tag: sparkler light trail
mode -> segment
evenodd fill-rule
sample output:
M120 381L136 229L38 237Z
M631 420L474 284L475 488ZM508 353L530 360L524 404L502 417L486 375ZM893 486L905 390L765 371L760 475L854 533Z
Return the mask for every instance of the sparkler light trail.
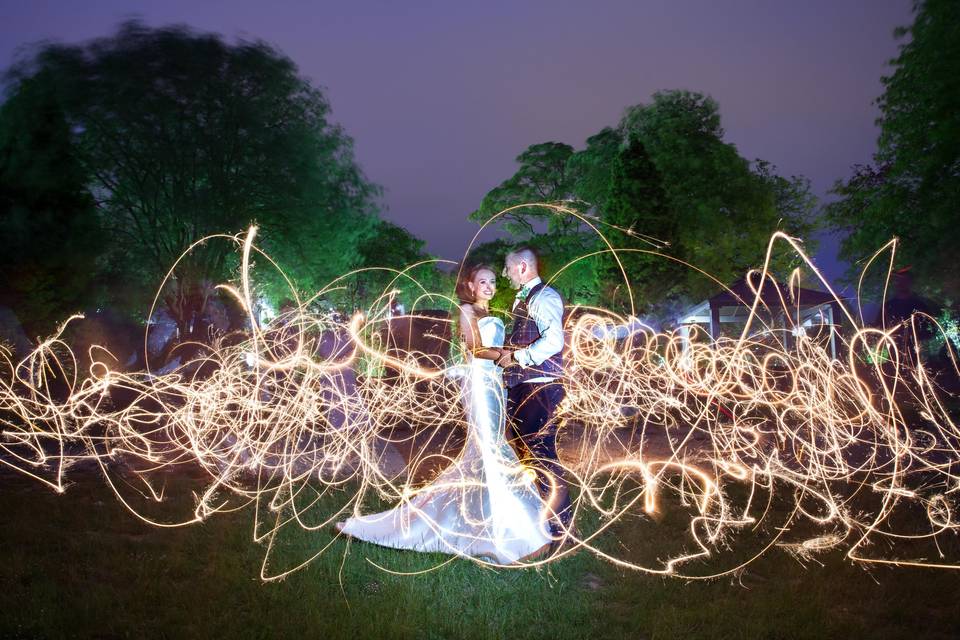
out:
M590 512L600 524L552 557L512 566L536 566L581 549L629 569L690 579L734 573L760 555L778 549L809 559L829 549L843 549L849 561L955 569L960 487L960 437L953 398L930 373L918 346L904 351L895 331L868 327L837 297L850 328L844 339L837 326L820 325L843 338L845 358L833 358L820 335L796 335L788 342L783 331L763 321L776 311L797 318L789 290L781 291L781 309L766 309L759 287L778 286L768 273L773 246L788 242L816 276L821 276L795 240L778 232L771 238L764 266L746 280L756 286L742 335L711 341L702 332L658 331L601 308L570 314L561 433L581 434L565 459L577 520ZM110 368L94 346L90 372L77 373L77 358L62 336L71 319L20 362L4 357L5 376L0 382L0 462L59 492L66 491L69 468L81 461L96 463L113 492L135 517L160 527L186 526L225 511L251 507L256 513L253 540L267 544L261 577L274 580L299 569L330 547L322 546L299 566L274 568L269 561L277 535L286 527L328 531L336 521L369 512L374 499L393 505L413 503L426 478L458 464L457 444L468 428L453 366L437 366L418 352L386 349L387 296L400 282L423 292L413 310L456 302L415 282L408 271L399 271L376 305L346 321L307 312L311 299L265 328L255 323L250 255L269 260L255 247L253 229L244 237L231 238L244 258L240 286L222 285L251 315L251 327L242 340L205 345L198 356L169 373L123 373ZM690 514L686 550L654 563L612 553L600 542L630 515L653 514L677 504ZM202 469L206 484L182 519L166 522L150 515L149 504L179 498L164 494L162 472L180 466ZM722 557L741 540L760 542L757 550L705 576L695 569L697 559ZM900 555L903 543L929 542L935 557ZM361 361L391 368L392 376L354 375ZM773 522L772 497L790 502L789 514ZM119 464L140 481L138 487L116 481ZM946 340L950 376L960 377L953 346ZM890 362L864 361L863 353L888 352ZM557 215L578 215L564 205L549 205ZM652 239L648 252L670 259ZM760 524L775 532L761 539ZM893 255L894 244L874 256ZM918 316L906 328L916 335ZM119 391L133 400L115 402Z

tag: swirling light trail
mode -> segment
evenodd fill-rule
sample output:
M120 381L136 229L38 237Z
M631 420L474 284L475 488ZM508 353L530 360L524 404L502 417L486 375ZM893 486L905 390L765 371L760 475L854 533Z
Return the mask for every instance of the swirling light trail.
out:
M894 329L869 328L844 305L794 239L777 232L770 240L764 265L749 282L765 282L775 243L788 243L838 302L851 329L845 343L846 361L831 357L820 336L797 335L789 348L781 331L764 324L759 285L739 337L705 340L701 332L659 331L603 309L582 309L570 322L562 431L583 430L565 470L576 494L575 513L596 513L600 524L556 555L520 566L537 566L582 549L624 568L698 579L733 573L776 546L804 558L842 547L850 561L958 569L960 558L945 555L942 544L959 533L957 498L960 493L960 433L949 403L955 401L930 374L918 347L903 354ZM253 504L255 512L254 540L267 543L261 577L274 580L300 568L331 547L328 543L296 567L272 570L269 563L277 534L287 526L318 530L366 509L374 496L392 505L413 500L428 470L459 464L453 441L467 429L453 367L428 366L421 352L388 350L382 339L387 292L373 308L344 322L306 310L324 291L264 329L255 322L249 257L258 252L253 228L243 237L216 236L236 243L243 256L241 286L221 285L250 314L251 330L238 342L215 341L171 373L122 373L111 368L103 347L91 347L89 375L77 375L77 360L62 335L75 316L19 363L5 357L7 376L0 381L0 462L62 493L70 465L94 460L116 497L137 517L155 526L178 527ZM691 548L655 564L615 555L598 543L630 513L656 515L666 500L692 509L688 528ZM182 464L200 467L207 480L189 516L172 522L151 518L112 478L119 462L140 481L145 502L173 499L161 490L161 472ZM749 535L770 517L773 494L792 501L790 512L756 553L708 575L684 570L693 560L722 555L737 536ZM942 555L938 561L876 554L880 542L931 541ZM391 368L392 377L362 376L349 383L360 358ZM404 280L419 288L425 301L455 303L413 281L409 270L397 271L387 293ZM603 238L598 222L562 205L544 205L558 215L576 215ZM789 291L779 291L781 312L799 319ZM891 364L864 364L862 354L888 351ZM946 340L950 376L960 376L950 340ZM902 531L896 513L912 513L913 531ZM647 237L651 250L633 250L662 256L663 243ZM340 340L323 354L320 343L333 336ZM398 449L410 450L409 459L398 468ZM919 315L908 326L916 346ZM133 398L121 403L111 401L119 391ZM606 253L623 254L606 242Z

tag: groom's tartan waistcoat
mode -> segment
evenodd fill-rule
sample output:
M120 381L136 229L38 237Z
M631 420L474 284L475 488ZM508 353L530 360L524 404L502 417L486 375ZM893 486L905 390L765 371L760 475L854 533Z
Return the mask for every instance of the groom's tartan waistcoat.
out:
M530 317L528 304L546 285L542 282L534 286L527 295L526 299L519 301L513 312L514 319L511 333L506 342L507 345L516 349L522 349L539 340L540 332L534 319ZM505 369L505 383L508 388L529 380L547 376L557 378L562 376L563 359L562 350L536 366L527 367L513 366Z

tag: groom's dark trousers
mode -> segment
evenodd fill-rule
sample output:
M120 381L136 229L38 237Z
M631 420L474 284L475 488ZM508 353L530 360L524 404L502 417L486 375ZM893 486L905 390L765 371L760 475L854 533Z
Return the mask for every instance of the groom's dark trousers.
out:
M538 488L544 499L552 495L551 505L564 527L569 527L572 514L569 492L557 454L556 445L557 423L555 419L556 409L566 394L561 381L547 382L520 383L508 388L507 411L511 419L507 435L522 460L536 471ZM555 519L551 518L552 533L558 535L562 532Z

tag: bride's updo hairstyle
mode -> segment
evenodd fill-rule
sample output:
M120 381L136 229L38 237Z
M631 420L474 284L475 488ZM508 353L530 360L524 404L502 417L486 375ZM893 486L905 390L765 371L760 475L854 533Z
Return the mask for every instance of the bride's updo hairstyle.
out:
M461 304L467 303L472 304L476 301L476 297L470 290L469 283L472 282L478 272L482 270L488 270L495 274L497 273L492 267L485 263L482 263L463 268L456 285L456 294Z

